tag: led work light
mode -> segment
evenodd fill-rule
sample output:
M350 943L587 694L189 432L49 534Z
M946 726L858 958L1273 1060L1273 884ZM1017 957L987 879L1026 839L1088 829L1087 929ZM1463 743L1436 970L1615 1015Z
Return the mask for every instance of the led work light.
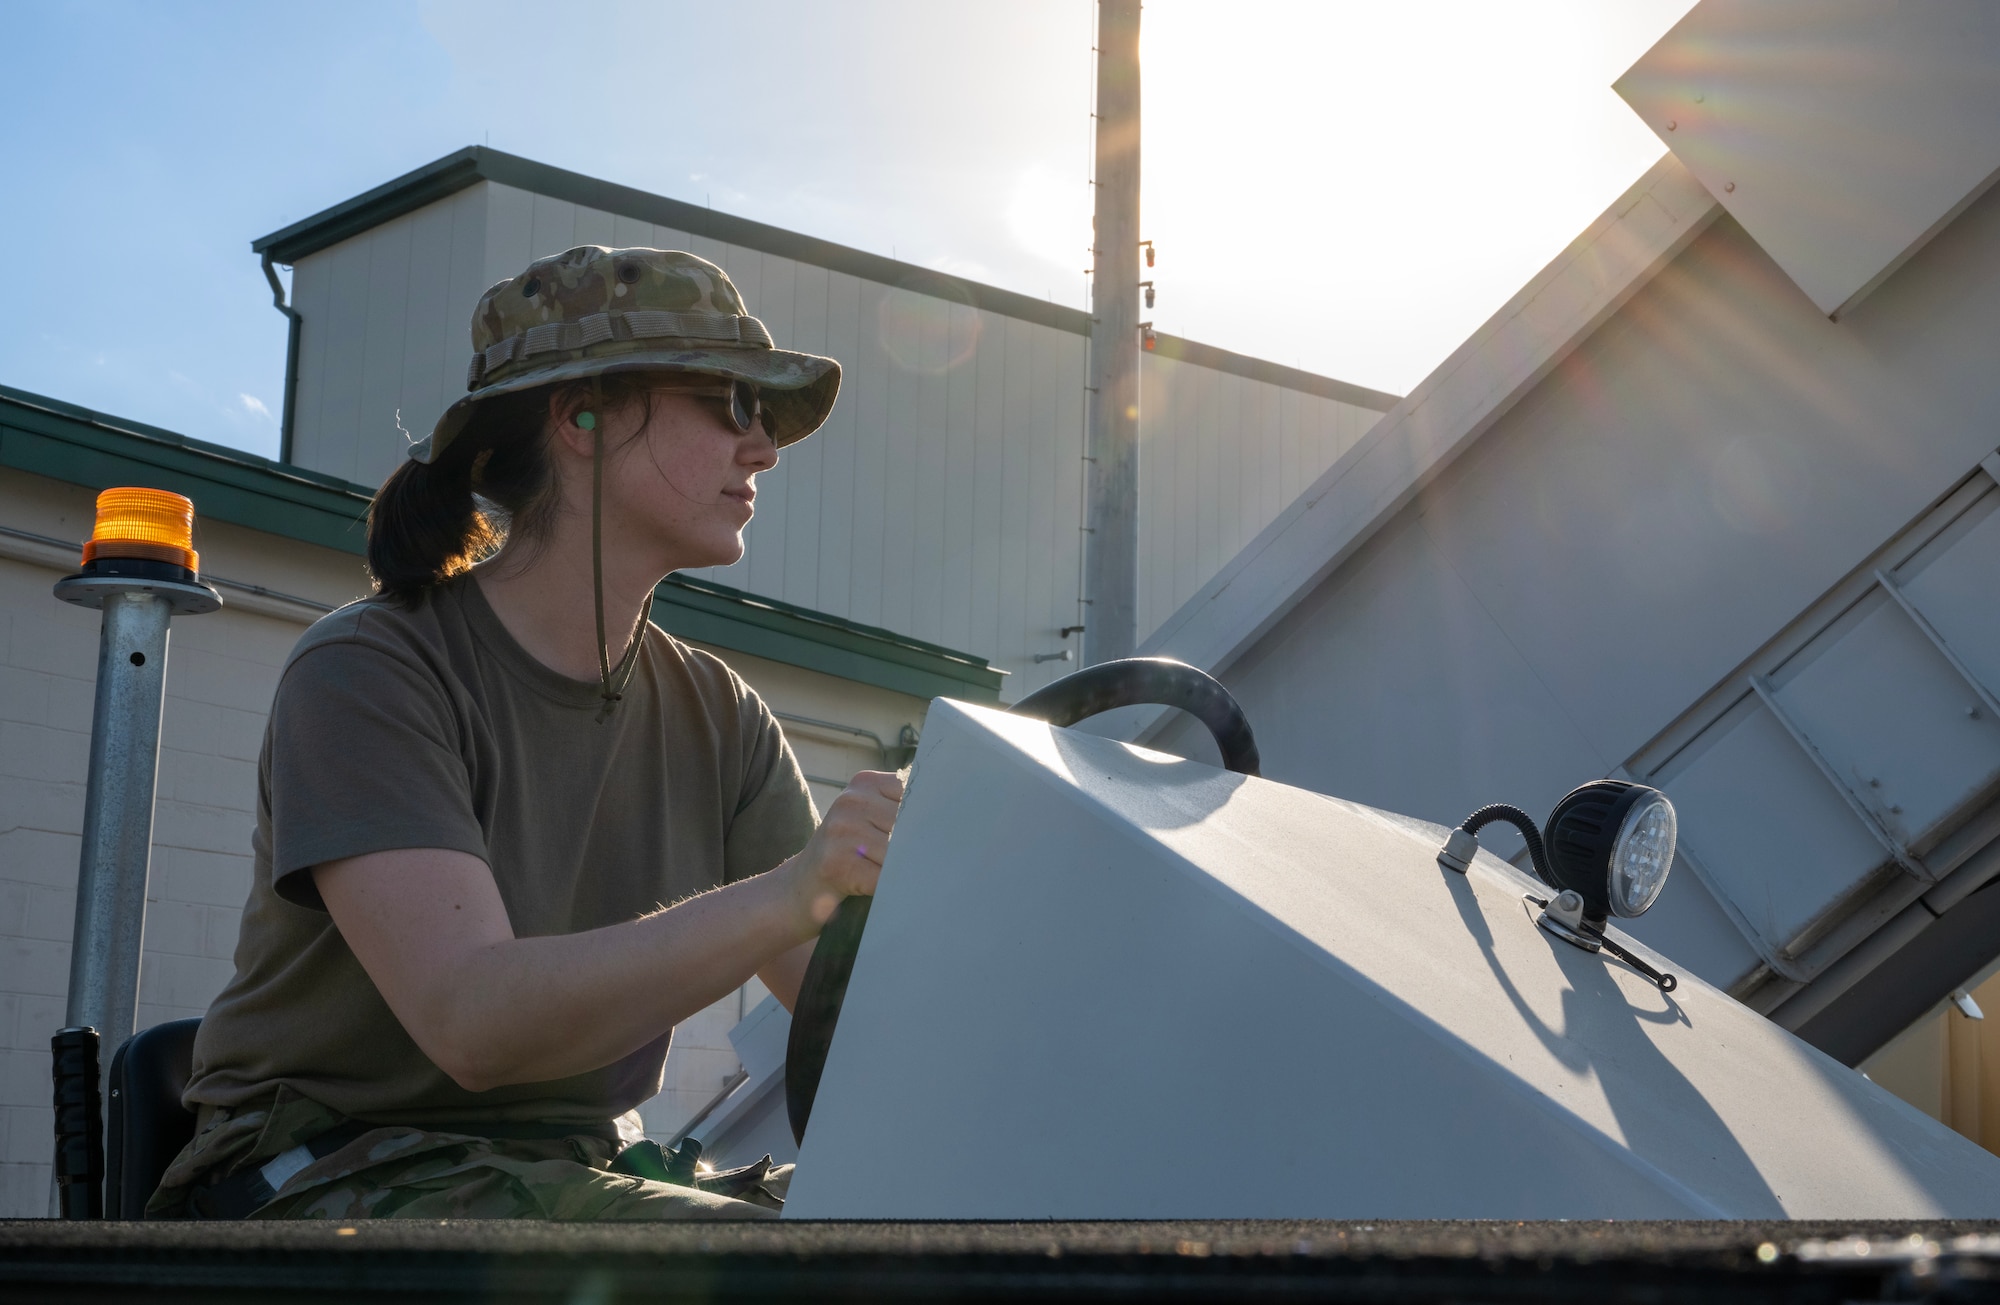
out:
M1674 807L1659 790L1615 780L1601 780L1577 788L1560 801L1544 825L1550 867L1557 889L1574 889L1584 900L1587 914L1601 919L1608 914L1626 918L1638 917L1653 905L1664 885L1675 850L1677 827Z
M1477 833L1488 824L1503 822L1517 827L1526 841L1535 874L1557 892L1551 900L1529 899L1544 909L1536 922L1549 932L1588 951L1610 951L1670 992L1678 983L1603 936L1608 917L1636 918L1656 902L1673 862L1678 827L1673 806L1662 792L1643 785L1607 779L1584 784L1561 799L1540 830L1520 808L1498 803L1476 811L1452 831L1438 858L1440 866L1464 874L1479 849Z

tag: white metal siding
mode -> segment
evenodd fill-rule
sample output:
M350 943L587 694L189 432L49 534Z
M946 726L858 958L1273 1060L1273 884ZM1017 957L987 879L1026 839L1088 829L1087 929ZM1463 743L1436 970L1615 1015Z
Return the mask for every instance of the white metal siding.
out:
M486 181L301 260L294 295L304 316L295 456L299 464L368 484L379 483L402 454L395 416L417 437L462 390L471 306L483 290L539 257L582 243L682 248L724 266L781 347L835 356L844 366L842 394L825 429L785 452L779 469L764 478L742 561L698 573L735 587L983 656L1009 672L1009 701L1074 666L1031 659L1066 646L1058 632L1078 619L1086 338L1071 332ZM1380 416L1376 412L1165 357L1148 356L1143 373L1141 629L1151 629Z
M420 438L440 411L461 392L470 347L467 326L472 302L498 278L486 275L490 258L482 256L488 212L483 183L355 237L297 264L291 298L303 317L295 408L293 458L298 464L364 484L379 484L400 456L405 441L396 424Z
M1141 640L1151 633L1379 419L1380 411L1155 354L1141 356L1141 566L1138 630Z

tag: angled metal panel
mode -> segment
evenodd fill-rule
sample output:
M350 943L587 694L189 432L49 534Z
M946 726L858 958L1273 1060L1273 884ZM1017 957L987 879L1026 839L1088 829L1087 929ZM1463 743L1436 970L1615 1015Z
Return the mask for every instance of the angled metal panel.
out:
M1934 632L1940 645L1969 680L1979 685L1990 702L2000 691L2000 489L1994 489L1965 512L1962 528L1953 533L1937 556L1920 558L1921 567L1899 567L1893 574L1897 594Z
M1958 675L1972 694L1987 711L2000 717L2000 701L1996 701L1993 691L1971 670L1944 639L1925 613L1912 600L1893 576L1878 569L1874 574L1883 589ZM1979 714L1975 708L1970 718L1977 719Z
M1723 883L1707 867L1687 840L1681 839L1677 849L1677 864L1696 877L1708 889L1742 937L1751 945L1764 965L1785 981L1804 983L1813 973L1789 956L1747 916Z
M1871 803L1863 799L1845 779L1836 763L1828 758L1776 697L1766 677L1752 676L1749 682L1766 710L1820 772L1830 787L1893 860L1906 871L1926 883L1934 883L1937 878L1879 818Z
M1845 801L1761 698L1750 693L1648 781L1666 790L1679 809L1681 826L1720 894L1732 902L1757 933L1784 950L1837 900L1874 875L1887 857L1883 844Z
M1990 481L2000 461L1994 458L1897 535L1746 663L1751 694L1723 687L1634 755L1632 775L1666 788L1683 810L1684 855L1763 962L1732 989L1761 1009L1832 999L1787 985L1852 982L1846 956L1931 886L1949 881L1962 898L1989 833L1981 817L2000 791L2000 715L1992 685L2000 670L2000 493Z
M2000 782L2000 723L1984 710L1981 695L1903 608L1885 593L1871 598L1803 665L1785 668L1765 686L1828 768L1829 777L1888 843L1900 865L1930 882L1937 876L1918 854L1958 821L1967 807Z
M1874 0L1703 0L1617 81L1613 87L1822 311L1833 316L1860 299L1990 185L2000 167L2000 10L1984 0L1934 0L1889 4Z

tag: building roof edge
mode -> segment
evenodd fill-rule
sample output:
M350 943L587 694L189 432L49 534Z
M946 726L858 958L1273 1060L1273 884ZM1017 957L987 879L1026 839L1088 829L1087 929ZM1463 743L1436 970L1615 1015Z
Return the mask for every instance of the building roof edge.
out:
M1089 335L1090 317L1084 311L679 200L589 176L482 146L469 146L252 242L252 251L286 265L484 180L795 260L1077 334Z
M1196 365L1336 401L1385 413L1393 409L1402 397L1282 364L1157 331L1155 356Z
M1087 312L741 217L607 181L482 146L468 146L253 241L251 251L287 265L485 180L703 236L1088 337L1091 319ZM1394 406L1398 396L1169 334L1158 333L1160 355L1385 413Z

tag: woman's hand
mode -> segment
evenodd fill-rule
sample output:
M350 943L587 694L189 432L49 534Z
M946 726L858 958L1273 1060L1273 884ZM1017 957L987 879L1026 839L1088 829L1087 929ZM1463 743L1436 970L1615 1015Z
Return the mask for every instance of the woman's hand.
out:
M905 787L896 773L864 771L854 774L847 788L832 802L824 819L805 847L780 868L789 877L803 938L814 937L846 896L873 895Z

